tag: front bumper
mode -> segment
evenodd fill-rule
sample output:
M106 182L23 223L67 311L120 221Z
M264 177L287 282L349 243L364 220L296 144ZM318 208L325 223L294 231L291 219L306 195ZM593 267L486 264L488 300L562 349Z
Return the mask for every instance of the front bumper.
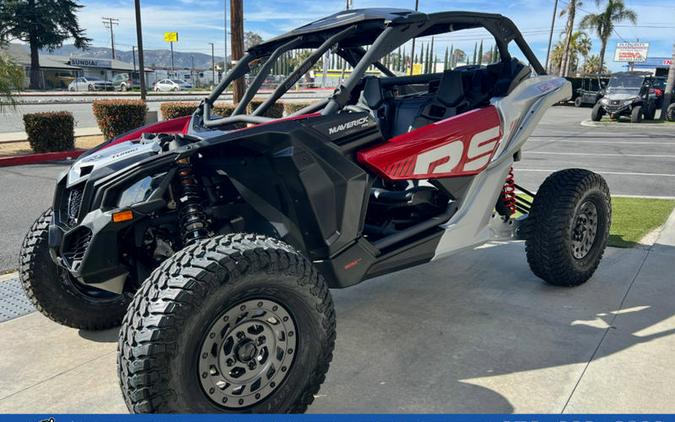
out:
M90 177L68 187L67 172L57 184L53 207L53 219L49 229L49 243L50 253L55 263L68 271L82 283L108 290L107 284L114 280L124 280L131 271L127 263L135 257L124 257L125 253L130 252L128 241L138 243L135 227L142 228L148 214L166 206L163 199L155 197L131 206L134 217L130 222L112 222L112 214L120 210L116 206L118 194L131 184L141 178L159 171L167 171L176 157L171 153L155 159L150 158L125 167L120 171L111 173L109 168L103 168L92 173ZM168 173L166 184L168 184L173 174Z

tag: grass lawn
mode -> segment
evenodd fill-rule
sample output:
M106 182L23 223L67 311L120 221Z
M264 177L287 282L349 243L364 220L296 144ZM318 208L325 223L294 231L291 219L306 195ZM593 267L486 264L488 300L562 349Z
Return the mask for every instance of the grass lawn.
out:
M610 231L609 246L622 247L630 247L635 246L640 239L653 230L664 224L675 206L675 200L667 200L638 198L612 197L612 226Z
M640 198L612 197L612 224L608 241L609 246L625 248L636 246L641 239L653 230L664 224L675 207L675 200L669 200ZM530 196L521 194L526 199L531 201Z

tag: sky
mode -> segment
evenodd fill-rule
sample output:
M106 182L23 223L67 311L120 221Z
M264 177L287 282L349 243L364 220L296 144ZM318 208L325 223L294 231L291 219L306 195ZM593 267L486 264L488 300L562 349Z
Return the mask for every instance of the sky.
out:
M169 48L163 40L163 32L179 32L179 42L173 46L176 51L211 53L210 43L214 43L217 56L224 54L224 0L141 0L144 43L146 49ZM554 0L522 0L506 1L484 0L420 0L420 10L424 12L463 10L499 13L511 18L520 29L529 44L542 63L545 59ZM638 13L637 26L627 22L619 24L607 47L606 63L611 70L620 70L621 64L612 62L616 42L637 40L650 43L649 56L670 56L675 38L675 0L624 0L626 5ZM245 0L244 4L245 30L256 32L267 39L312 21L344 9L346 0ZM115 41L117 49L130 50L136 43L133 0L80 0L84 7L78 12L80 23L86 30L87 36L93 39L92 45L100 47L110 46L110 33L103 25L101 17L119 18L119 26L115 26ZM470 53L482 38L488 43L487 33L462 31L452 36L443 36L436 40L438 58L449 43ZM352 8L383 7L414 8L414 0L398 1L374 0L352 0ZM584 14L599 10L594 0L584 0L576 20L577 26ZM566 17L557 17L553 39L555 44L564 28ZM600 43L595 34L588 32L593 42L592 54L599 53ZM559 10L567 5L566 0L559 0Z

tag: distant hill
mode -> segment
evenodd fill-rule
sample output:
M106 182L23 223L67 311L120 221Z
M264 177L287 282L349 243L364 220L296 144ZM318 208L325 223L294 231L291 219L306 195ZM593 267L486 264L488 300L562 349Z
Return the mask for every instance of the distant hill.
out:
M41 51L42 54L78 57L101 58L112 58L111 49L103 47L91 47L86 50L81 50L77 49L72 45L65 45L51 52L47 51ZM194 59L194 67L197 69L210 69L212 64L211 56L203 53L179 52L174 51L174 66L177 68L191 68L192 64L192 56ZM167 68L171 66L171 53L169 49L161 49L157 50L144 50L145 67L165 67ZM133 63L132 51L127 51L116 49L116 59L129 63ZM224 61L222 56L215 56L215 63Z

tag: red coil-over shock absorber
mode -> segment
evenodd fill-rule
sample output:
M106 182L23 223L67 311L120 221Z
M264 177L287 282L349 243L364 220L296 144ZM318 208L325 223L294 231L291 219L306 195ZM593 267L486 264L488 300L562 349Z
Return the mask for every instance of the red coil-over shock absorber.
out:
M502 191L501 196L502 205L508 216L513 215L516 211L516 186L514 177L513 172L513 168L511 167L506 178Z

